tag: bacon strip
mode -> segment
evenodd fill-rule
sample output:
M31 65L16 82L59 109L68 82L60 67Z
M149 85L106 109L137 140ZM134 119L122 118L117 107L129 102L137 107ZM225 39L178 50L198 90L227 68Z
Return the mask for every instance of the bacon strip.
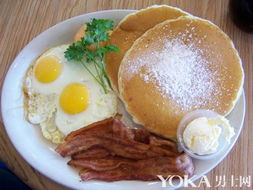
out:
M174 144L174 142L163 139L160 137L161 138L154 136L150 136L149 139L150 144L156 146L161 147L168 150L175 152L177 152L177 146L175 142Z
M72 155L72 159L77 159L94 158L102 158L106 157L110 155L110 152L106 149L100 146L95 146L91 148L90 149L79 152L76 154Z
M90 180L95 180L93 179L106 181L129 180L142 180L146 181L153 180L158 180L157 175L161 175L166 177L169 175L175 175L182 176L187 175L192 176L194 171L192 163L190 159L185 153L176 158L166 157L162 157L154 158L143 160L139 160L134 162L130 160L111 159L111 158L107 159L93 160L80 160L70 161L69 164L75 167L78 166L84 168L80 172L81 179L85 181ZM184 160L183 164L179 168L177 167L179 162L181 163L183 159Z
M117 115L113 118L111 117L107 119L93 123L89 125L78 130L71 132L67 137L66 135L65 141L68 141L74 138L75 137L83 134L90 135L101 133L101 134L112 133L113 128L112 127L115 121L115 119L119 119L123 116L119 114L115 114Z
M66 142L71 140L75 137L84 134L90 135L100 133L111 133L112 131L113 118L109 118L104 120L96 122L88 126L82 128L78 130L72 132L67 136L66 136L65 140Z
M190 157L185 154L178 153L176 143L157 136L150 133L144 129L137 129L127 128L118 118L109 118L78 130L71 133L65 138L65 142L59 145L56 150L62 157L71 156L71 159L68 164L74 167L81 168L80 175L83 181L94 179L107 181L126 180L158 180L157 175L162 175L165 177L172 174L181 176L188 175L193 175L194 169L193 164Z
M112 152L116 155L128 158L137 159L143 159L147 158L156 157L160 155L167 156L176 156L176 146L172 147L170 151L155 145L159 142L162 143L162 140L159 141L156 137L152 136L148 133L141 132L146 136L143 138L137 137L140 142L135 140L135 133L139 133L136 131L143 131L143 129L132 129L125 127L119 120L113 119L115 120L110 120L103 123L103 122L98 123L98 127L88 127L88 130L82 129L79 135L74 135L71 132L70 137L68 135L65 143L58 145L56 151L64 157L69 156L88 149L94 146L100 146L105 148ZM141 142L147 142L148 136L151 140L151 144L146 144ZM96 132L95 128L98 128L98 131ZM76 132L73 133L77 134Z
M138 161L128 159L119 157L106 157L108 158L90 159L77 159L71 160L67 163L71 166L81 168L87 168L92 169L98 171L102 171L111 170L120 167L121 165L125 165L134 166Z
M144 144L134 141L129 141L129 140L116 137L104 136L91 136L81 135L76 137L69 142L63 145L59 145L61 149L60 153L58 147L56 150L58 152L64 157L69 156L73 154L75 154L81 151L84 151L94 146L100 146L105 148L116 155L128 158L135 159L143 159L147 158L156 157L160 155L174 156L178 155L176 153L156 146Z
M160 155L175 156L177 155L177 153L158 147L159 146L150 145L138 142L133 140L131 142L129 139L125 139L108 135L103 135L97 134L99 135L92 135L88 136L84 135L80 135L75 137L69 141L63 144L58 146L56 150L59 153L64 157L69 156L88 149L94 146L100 146L105 148L116 155L134 159L143 159L147 158L156 157Z

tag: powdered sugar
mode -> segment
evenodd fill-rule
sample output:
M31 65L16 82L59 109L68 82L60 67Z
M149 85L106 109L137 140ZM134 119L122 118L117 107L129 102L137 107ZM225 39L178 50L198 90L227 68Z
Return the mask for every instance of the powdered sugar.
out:
M184 44L180 39L177 39L165 42L162 52L153 54L158 61L154 62L145 60L141 60L137 61L141 64L132 64L130 69L132 73L136 73L138 71L143 70L141 76L143 80L147 83L151 82L156 84L157 89L164 98L169 97L173 99L180 108L186 111L191 109L198 108L202 105L207 103L214 92L215 84L213 79L214 75L208 68L208 62L203 58L201 50L197 48L190 44Z

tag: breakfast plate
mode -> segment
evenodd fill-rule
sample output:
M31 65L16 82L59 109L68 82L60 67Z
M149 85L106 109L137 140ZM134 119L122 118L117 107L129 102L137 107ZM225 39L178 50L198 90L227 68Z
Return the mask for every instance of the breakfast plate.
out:
M161 182L159 181L146 182L142 181L122 181L107 183L109 182L95 181L82 182L74 169L70 167L66 164L68 158L61 158L55 151L55 146L44 139L40 133L40 129L27 122L24 117L24 109L23 107L24 97L22 89L22 84L23 78L28 68L33 61L37 57L48 48L63 44L70 43L74 35L83 23L90 21L91 18L109 19L114 20L116 24L129 13L132 13L136 10L106 10L108 11L103 11L86 14L71 18L56 25L43 32L31 41L18 55L10 67L5 79L2 91L1 104L2 102L2 114L5 127L9 137L17 150L28 163L37 170L49 178L63 185L73 189L100 189L104 190L111 189L132 189L133 187L137 189L162 189ZM198 160L193 160L195 167L195 174L192 178L193 181L204 175L220 163L230 151L236 142L242 129L245 113L245 97L243 91L233 111L227 116L235 130L235 135L232 139L231 143L215 158L208 161Z

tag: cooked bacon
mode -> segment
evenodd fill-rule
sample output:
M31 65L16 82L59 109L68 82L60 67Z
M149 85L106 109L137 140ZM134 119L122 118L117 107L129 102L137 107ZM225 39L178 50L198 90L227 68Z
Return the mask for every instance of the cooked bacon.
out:
M132 140L131 142L130 140L104 134L98 134L96 135L89 135L91 136L81 135L77 136L71 140L58 146L56 150L59 153L64 157L69 156L88 149L94 146L99 146L103 147L116 155L128 158L135 159L142 159L160 156L177 156L177 153L162 148L157 146L142 143Z
M73 158L71 159L75 159L92 158L103 158L110 155L110 152L106 149L100 146L95 146L93 147L92 147L86 150L79 152L78 153L71 156Z
M132 129L132 130L134 133L134 140L142 143L149 144L151 134L150 136L150 134L147 130L143 129Z
M90 135L99 133L103 133L103 134L107 133L111 133L112 131L113 118L109 118L104 120L96 122L88 126L82 128L78 130L71 132L65 139L65 141L68 141L73 139L75 137L84 134Z
M111 170L119 167L122 165L125 167L130 167L136 169L142 169L148 170L149 167L153 167L155 165L164 171L165 171L164 167L169 168L170 171L178 171L180 176L180 170L184 171L183 170L191 166L191 161L188 156L184 153L179 156L175 158L176 157L168 157L164 156L156 158L150 158L142 160L136 160L128 159L116 156L112 157L108 157L95 159L75 159L68 162L69 165L76 167L92 169L98 171L102 171ZM192 172L191 170L190 173Z
M123 138L123 139L134 140L135 134L134 135L133 129L125 127L123 123L119 120L118 119L114 119L112 124L112 128L113 136Z
M102 159L92 160L71 160L69 163L71 166L85 168L80 171L81 179L85 181L90 180L95 180L93 179L106 181L129 180L142 180L146 181L153 180L158 180L157 175L161 175L166 178L169 175L175 175L182 176L187 175L192 176L194 171L193 165L190 158L186 154L182 154L175 159L171 157L166 157L150 158L150 159L134 161L130 160L115 158Z
M84 134L89 135L100 133L104 134L108 133L112 133L113 127L112 129L113 124L115 121L116 118L118 120L123 116L119 114L115 114L117 115L113 118L111 117L107 119L93 123L87 126L75 131L71 132L65 139L65 141L71 140L72 139L77 136Z
M105 157L107 158L89 159L79 159L71 160L67 163L71 166L81 168L87 168L92 169L98 171L102 171L111 170L119 167L122 165L132 165L139 161L124 158L120 157Z
M150 144L156 146L161 147L168 150L175 152L177 152L177 147L176 143L175 143L171 141L166 140L160 137L154 136L155 135L151 136L150 136L149 140Z
M114 170L102 171L97 171L89 169L82 169L79 173L80 176L83 181L94 180L100 180L109 182L123 180L133 180L133 179L133 177L135 177L134 179L136 179L146 181L156 180L158 179L153 177L155 176L146 175L148 174L135 175L135 176L130 175L129 173L125 171L125 168L118 168Z
M183 176L184 175L193 175L194 168L190 157L185 154L178 153L176 143L150 133L144 129L137 129L127 128L118 118L110 118L105 120L98 122L71 133L65 138L65 142L59 145L55 150L64 157L71 156L71 159L68 164L74 167L81 168L80 175L83 180L95 179L109 181L133 179L146 180L158 180L157 175L162 175L166 176L172 174Z
M68 143L57 146L59 147L55 150L58 152L64 157L69 156L88 149L94 146L100 146L105 148L116 155L128 158L135 159L143 159L147 158L156 157L160 155L174 156L178 155L176 153L156 146L140 143L136 141L129 141L129 140L116 137L104 136L96 135L98 136L89 136L81 135L74 138Z
M69 156L88 149L94 146L100 146L105 148L112 152L116 155L128 158L137 159L143 159L147 158L156 157L160 155L165 156L177 156L174 146L171 150L167 150L158 146L152 144L148 144L142 143L149 141L154 143L159 140L153 140L157 137L152 136L149 132L143 132L148 130L138 129L131 129L124 126L119 120L115 119L113 120L109 119L102 122L97 123L97 126L92 125L92 127L88 126L88 130L81 129L78 136L76 131L71 133L70 135L66 137L66 142L62 144L58 145L56 151L64 157ZM139 134L137 136L138 141L135 140L135 134ZM141 137L141 133L142 134L144 138ZM99 129L96 131L95 129Z

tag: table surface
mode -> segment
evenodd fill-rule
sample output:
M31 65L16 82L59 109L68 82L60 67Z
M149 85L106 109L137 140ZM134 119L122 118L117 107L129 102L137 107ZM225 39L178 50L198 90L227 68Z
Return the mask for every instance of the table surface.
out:
M229 179L233 174L235 177L244 176L253 176L253 148L249 148L253 145L253 139L251 136L253 133L253 116L252 97L253 65L252 61L253 55L253 34L248 34L239 30L231 21L228 12L228 0L168 0L166 1L128 0L37 0L0 0L0 78L1 86L8 68L14 59L24 46L36 36L48 28L64 20L74 16L96 11L110 9L140 9L153 4L166 4L179 7L194 15L210 20L216 24L230 36L239 52L243 62L246 76L244 85L247 102L247 111L243 130L235 146L226 158L214 169L206 175L212 185L217 184L216 176L225 176ZM12 171L33 189L43 190L47 189L60 190L64 190L65 188L42 175L27 164L14 148L9 139L1 121L0 132L0 159L6 163ZM199 189L206 189L205 185L201 185ZM226 189L230 189L229 184ZM216 189L224 189L220 187Z

